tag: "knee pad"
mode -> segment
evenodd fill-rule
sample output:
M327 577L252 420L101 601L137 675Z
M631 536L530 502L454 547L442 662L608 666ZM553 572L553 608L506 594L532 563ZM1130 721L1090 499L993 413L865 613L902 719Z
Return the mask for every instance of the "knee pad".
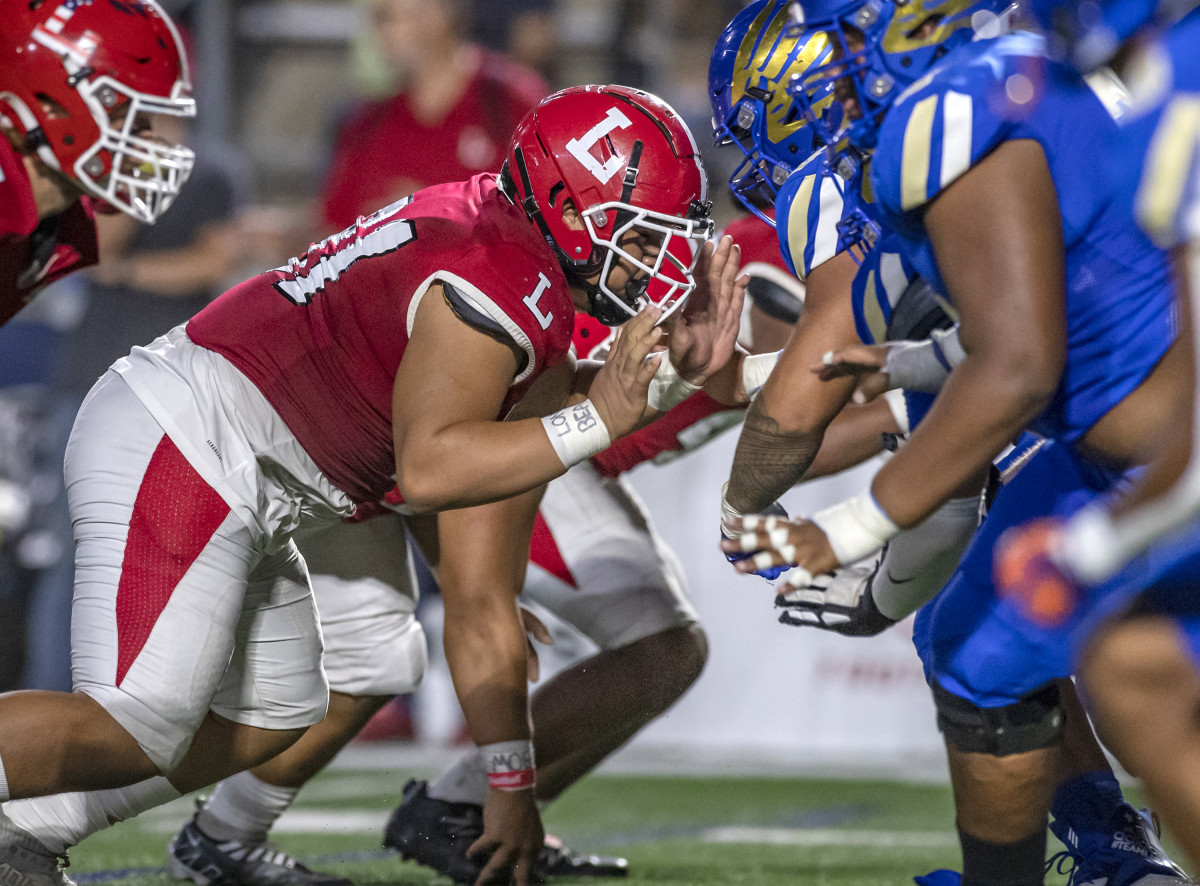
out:
M1061 735L1064 719L1058 686L1052 683L1023 697L1015 703L995 708L984 708L951 693L935 681L932 686L939 727L948 744L963 752L987 754L998 757L1038 750L1052 746Z

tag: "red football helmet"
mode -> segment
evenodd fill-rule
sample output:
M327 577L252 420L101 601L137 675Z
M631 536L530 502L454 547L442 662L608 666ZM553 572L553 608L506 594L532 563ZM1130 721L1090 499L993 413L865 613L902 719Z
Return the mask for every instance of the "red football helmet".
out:
M0 122L21 134L45 165L62 173L88 193L142 221L152 223L168 208L191 172L195 154L181 145L169 145L144 132L149 115L194 116L195 108L185 52L177 28L153 0L0 0Z
M509 149L505 168L520 203L554 250L572 283L588 289L590 313L608 325L617 325L633 317L644 304L652 303L664 308L664 316L676 310L695 287L693 272L701 244L712 235L706 174L695 141L680 115L655 96L624 86L587 86L565 89L546 98L520 122ZM609 288L609 273L620 258L643 273L620 294ZM569 198L583 218L584 230L571 230L562 219L562 204ZM643 259L620 247L621 238L631 231L642 236ZM599 284L592 286L583 279L599 272ZM659 281L651 296L646 292L650 281Z

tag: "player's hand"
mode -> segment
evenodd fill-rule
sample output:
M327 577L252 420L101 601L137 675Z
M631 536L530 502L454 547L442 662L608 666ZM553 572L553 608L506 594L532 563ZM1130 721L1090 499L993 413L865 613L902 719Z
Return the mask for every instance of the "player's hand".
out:
M776 598L775 605L783 610L779 618L780 623L795 626L809 626L850 636L873 636L897 623L877 610L872 594L872 584L883 558L879 555L872 563L854 565L841 568L832 573L817 575L804 584L790 579Z
M655 326L663 312L655 307L647 307L620 328L608 356L589 387L588 395L614 440L631 432L641 421L647 408L647 396L649 385L660 362L665 356L646 359L663 335L662 330Z
M540 674L539 659L537 650L533 643L533 639L544 646L554 646L554 639L544 623L530 610L522 605L518 606L527 644L527 678L530 683L538 681Z
M726 235L715 246L711 241L704 244L695 274L696 287L681 310L671 316L665 324L669 333L669 353L676 370L686 381L701 386L729 361L734 354L741 321L742 307L749 276L739 276L741 264L740 248Z
M721 546L726 553L743 552L751 555L733 565L736 570L743 573L760 571L774 566L789 565L799 570L790 581L797 583L810 583L813 576L832 571L839 565L824 533L814 524L805 520L792 521L772 516L748 515L732 522L732 537L722 541Z
M778 565L759 570L753 570L753 574L757 575L769 581L776 580L791 567L787 565ZM788 516L787 512L780 502L776 501L764 511L764 516L772 516L781 517L786 520ZM735 564L748 558L750 554L744 551L725 551L724 556L728 562ZM723 542L735 537L736 529L722 520L721 529L721 536Z
M1059 563L1057 554L1061 546L1062 523L1048 519L1042 519L1006 531L997 542L995 558L995 579L1001 596L1012 601L1025 616L1036 624L1046 627L1055 627L1064 623L1077 609L1082 595L1080 584Z
M854 345L827 352L820 363L813 367L813 371L824 381L855 375L859 380L857 392L863 403L873 399L891 388L889 373L884 369L890 345Z
M513 791L490 790L484 806L484 832L467 850L468 857L474 858L478 855L487 855L488 859L476 881L476 886L512 883L521 886L542 882L535 869L538 856L544 841L544 832L532 789Z

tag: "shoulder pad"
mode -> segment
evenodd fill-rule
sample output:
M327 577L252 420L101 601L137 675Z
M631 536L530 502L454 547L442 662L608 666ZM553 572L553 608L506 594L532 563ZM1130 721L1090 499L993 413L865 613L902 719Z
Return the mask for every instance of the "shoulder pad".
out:
M874 194L887 217L894 218L923 207L1002 142L1029 113L1028 104L1034 100L1037 69L1043 64L1042 41L1032 35L1017 34L968 44L951 53L944 64L914 84L900 96L883 121L871 169ZM1029 97L1022 103L1018 101L1021 90L1028 90Z
M846 207L842 180L827 167L823 150L792 172L779 191L776 202L776 227L782 256L793 273L804 280L813 269L843 251L839 243L837 225L843 216Z

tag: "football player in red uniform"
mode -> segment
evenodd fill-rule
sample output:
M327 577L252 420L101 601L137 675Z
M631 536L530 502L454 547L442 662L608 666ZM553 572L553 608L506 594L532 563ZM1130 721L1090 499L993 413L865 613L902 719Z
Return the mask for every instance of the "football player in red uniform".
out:
M655 97L625 87L580 87L551 95L521 122L502 172L418 192L312 247L306 255L233 288L186 324L115 364L85 400L68 448L66 472L78 552L73 624L75 693L27 693L0 698L0 797L25 798L65 791L95 791L82 801L92 830L271 758L324 716L328 694L311 589L291 536L298 527L341 519L398 486L410 510L427 512L497 502L534 489L599 451L730 364L744 289L737 250L729 239L710 245L706 179L693 138L677 114ZM473 736L490 761L484 841L497 848L486 874L510 866L524 883L541 844L525 681L525 640L515 603L455 634L456 687ZM599 371L576 371L567 354L576 305L625 328ZM7 863L62 880L56 864L0 815ZM525 420L500 422L537 380L540 406ZM645 359L670 315L670 356ZM679 239L705 243L689 266L669 247Z
M158 140L152 130L154 115L192 116L195 111L185 52L177 28L153 0L130 0L120 3L0 1L0 192L0 324L8 321L44 286L98 259L93 213L97 205L123 212L151 224L167 209L189 175L195 158L189 149Z

